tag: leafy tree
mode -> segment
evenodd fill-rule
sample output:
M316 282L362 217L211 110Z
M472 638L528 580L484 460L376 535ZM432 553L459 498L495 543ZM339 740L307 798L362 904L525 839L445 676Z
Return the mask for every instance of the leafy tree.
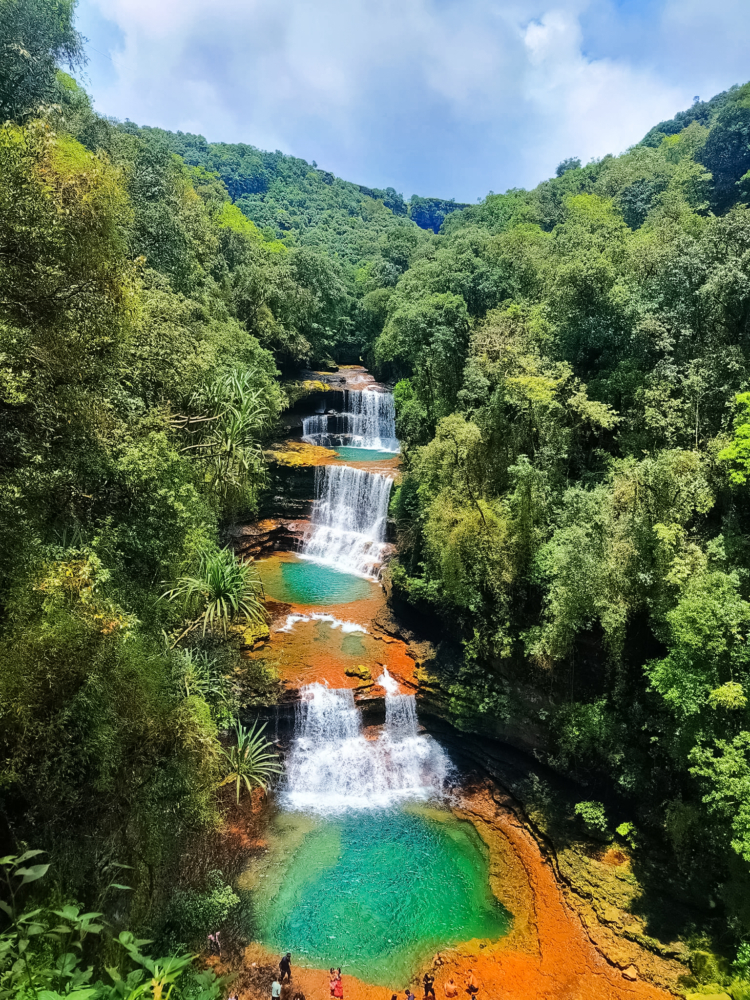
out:
M569 157L559 163L556 169L556 177L562 177L567 171L572 170L580 169L581 165L581 159L574 157Z
M170 600L180 602L188 615L192 616L187 628L183 629L173 645L196 629L201 628L204 636L208 629L226 632L229 626L241 620L251 624L265 623L265 613L261 604L262 584L253 566L237 559L228 548L201 553L196 576L182 576L175 586L164 595Z
M3 121L10 120L18 121L36 113L42 105L51 103L57 96L57 66L62 61L73 67L81 65L84 59L83 39L73 26L75 0L4 0L0 6L0 43L2 54L0 61L0 117Z
M730 444L719 452L718 459L729 466L729 479L736 485L745 485L750 467L750 393L740 393L735 398L736 413L734 419L734 437Z

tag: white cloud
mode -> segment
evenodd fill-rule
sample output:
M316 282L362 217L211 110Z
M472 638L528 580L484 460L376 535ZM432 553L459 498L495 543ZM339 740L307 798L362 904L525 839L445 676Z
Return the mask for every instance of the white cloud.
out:
M201 132L211 140L241 141L310 158L343 176L360 182L468 200L512 185L536 183L568 154L588 158L619 151L638 140L652 124L687 105L707 79L718 89L727 85L719 56L698 81L686 83L680 74L643 61L636 52L588 52L583 20L594 9L611 21L619 16L608 0L563 0L546 5L538 0L391 0L318 0L221 0L210 6L197 0L81 0L83 17L93 9L118 26L120 43L113 47L110 79L91 77L98 109L143 123ZM667 0L649 23L651 44L667 31L689 53L707 30L702 0ZM733 0L715 0L729 22L734 17L750 21Z

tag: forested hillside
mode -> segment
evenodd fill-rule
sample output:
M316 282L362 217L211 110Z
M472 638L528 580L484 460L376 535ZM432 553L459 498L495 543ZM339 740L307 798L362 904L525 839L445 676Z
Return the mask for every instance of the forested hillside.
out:
M583 166L572 160L532 191L513 190L470 206L361 188L296 158L103 119L73 79L83 54L70 0L0 0L0 558L0 853L46 850L55 900L104 907L116 927L156 927L169 898L168 878L188 840L217 822L222 749L219 737L246 707L275 701L276 678L240 663L238 625L251 631L260 618L258 579L221 544L227 524L254 518L267 478L262 446L287 402L299 367L365 360L394 385L405 472L391 504L399 552L389 571L395 594L433 622L458 622L461 658L439 678L458 724L488 731L520 718L544 735L541 757L593 789L581 812L600 834L610 822L604 789L613 787L637 819L626 832L636 849L651 839L668 845L699 913L716 912L715 940L745 979L750 971L750 502L750 83L659 124L628 152Z
M128 121L119 127L148 139L155 137L189 164L218 174L237 207L271 238L284 239L287 244L322 248L332 255L355 266L378 253L379 237L411 221L423 229L437 232L448 215L467 206L448 200L415 196L408 202L392 188L374 189L343 180L307 161L278 152L269 153L244 144L208 143L202 136L133 125Z
M390 293L384 327L375 344L375 357L395 378L399 433L406 443L406 475L391 505L398 527L400 556L391 573L397 593L417 606L463 622L464 663L441 679L464 726L484 715L489 729L524 720L530 733L545 733L544 759L592 787L581 813L603 831L609 821L601 799L612 786L636 808L635 837L663 837L682 871L683 888L703 905L725 906L735 945L750 932L746 904L750 858L750 645L750 508L747 489L750 464L750 85L745 84L660 125L627 153L589 164L569 163L533 191L511 191L451 216Z

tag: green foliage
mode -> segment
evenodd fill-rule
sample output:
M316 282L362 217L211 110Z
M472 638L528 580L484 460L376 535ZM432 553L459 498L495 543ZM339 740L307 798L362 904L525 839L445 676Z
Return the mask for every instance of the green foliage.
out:
M533 191L510 191L454 213L410 255L409 267L372 307L380 309L374 353L384 373L397 380L394 395L406 469L391 503L400 554L388 572L400 598L437 610L460 633L461 666L436 665L448 709L462 726L487 726L473 692L496 689L543 733L545 759L558 770L632 795L640 839L667 836L682 877L704 902L711 893L726 900L734 927L748 927L740 892L728 888L749 860L745 811L748 714L748 448L750 417L750 270L748 91L746 84L662 123L627 153L584 165L572 158Z
M207 877L207 886L205 890L177 890L170 900L165 917L165 925L168 929L168 934L176 940L190 943L197 947L203 945L207 935L223 926L241 900L225 881L220 871L210 871Z
M106 972L113 985L93 980L95 968L84 964L84 944L87 938L103 936L114 938L110 928L97 912L83 913L77 905L67 904L58 909L21 906L26 886L45 876L50 864L28 865L28 861L44 852L32 849L19 856L10 855L0 859L8 901L0 904L8 923L0 935L0 997L9 1000L62 1000L69 997L75 1000L137 1000L142 997L168 999L177 988L177 997L193 962L193 955L177 953L156 960L144 953L144 947L153 942L137 939L130 931L120 931L115 944L121 949L117 964L107 968ZM204 972L193 980L200 987L199 1000L218 1000L227 979L218 978L211 972ZM221 906L221 910L232 903L227 898ZM114 885L117 890L129 887Z
M272 354L258 342L275 320L269 312L254 324L238 316L238 271L252 261L260 283L282 252L232 207L223 184L205 171L191 170L162 143L152 143L95 115L85 94L64 74L55 75L55 61L76 58L80 41L71 26L72 3L0 4L0 42L5 52L0 97L6 104L0 136L0 530L5 540L0 553L0 739L2 807L12 838L36 841L60 862L62 889L98 908L115 860L133 866L128 905L133 923L148 921L165 893L162 876L194 831L215 820L220 748L216 726L228 726L242 707L270 697L277 681L263 669L245 668L223 629L230 621L261 617L252 572L218 548L220 521L231 515L252 516L266 477L261 445L285 403ZM176 602L161 601L159 581L178 579L185 566L207 571L192 595L191 619L205 615L206 640L198 644L211 664L178 667L162 636L186 629ZM34 119L39 103L56 104Z
M176 585L164 595L170 600L180 602L184 611L191 619L188 625L175 640L175 644L195 629L201 628L204 636L208 629L226 633L229 626L241 620L251 624L265 623L265 613L261 602L262 584L254 567L249 563L240 561L228 548L200 553L196 576L182 576Z
M638 840L637 835L637 831L634 825L630 822L626 821L618 825L615 830L616 834L626 842L631 849L635 849Z
M0 120L19 119L37 112L41 106L53 102L58 95L57 76L57 63L65 62L72 67L83 63L83 40L73 26L75 0L4 0L0 7Z
M741 393L736 395L734 400L737 410L734 420L734 437L730 444L719 452L718 459L728 465L729 478L734 485L745 485L750 467L750 393Z
M606 841L612 839L608 824L605 807L601 802L593 801L583 801L576 804L574 808L575 815L580 818L588 835Z
M748 752L750 745L750 732L744 731L731 740L716 739L711 747L696 746L690 753L691 768L690 773L702 780L705 791L703 798L710 814L728 821L731 831L731 846L745 861L750 863L750 763Z
M580 159L575 157L569 157L559 163L556 169L556 176L561 177L569 170L575 170L580 169L581 165Z
M243 786L250 795L254 786L266 789L269 783L281 770L277 755L264 735L265 724L258 727L256 722L248 730L238 722L235 727L235 735L236 743L228 749L222 748L222 753L225 760L225 766L229 771L220 784L220 787L234 782L236 790L236 800L239 805L241 791Z
M666 620L669 631L670 654L664 660L647 664L646 669L653 688L660 693L671 710L680 716L699 713L708 701L714 708L742 707L744 699L741 685L734 680L734 676L743 676L750 665L750 652L747 645L747 631L750 626L750 605L739 597L737 581L723 573L710 573L690 581L675 608L667 613Z
M159 140L188 163L218 174L235 204L261 230L268 230L288 244L319 248L355 264L371 256L380 236L397 229L417 229L405 219L409 207L393 189L375 190L341 180L301 159L275 152L266 152L244 144L209 143L201 136L188 133L173 133L151 128L141 128L139 134Z
M422 229L431 230L435 233L439 232L443 222L447 216L468 206L464 204L457 203L453 200L446 200L434 198L424 198L413 194L409 204L409 217Z

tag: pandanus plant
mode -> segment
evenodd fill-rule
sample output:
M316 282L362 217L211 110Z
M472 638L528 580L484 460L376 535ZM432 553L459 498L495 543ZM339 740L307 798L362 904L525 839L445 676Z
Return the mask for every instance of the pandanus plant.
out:
M191 398L185 414L174 414L169 422L172 429L188 436L189 440L180 450L198 460L206 461L208 467L207 476L212 488L225 498L233 488L240 487L251 479L259 486L265 481L266 469L260 442L263 434L272 425L275 413L262 373L252 368L244 370L236 369L224 374Z
M222 752L230 771L220 783L219 787L235 782L236 787L236 799L238 804L243 785L251 795L253 786L260 787L265 790L273 777L282 770L277 756L270 743L263 734L266 727L265 723L259 727L255 722L248 730L238 722L235 727L236 744L227 749L223 748Z
M189 633L202 626L203 636L207 630L221 630L225 635L229 625L241 618L252 626L266 622L265 613L261 600L263 593L262 584L254 567L249 563L239 560L228 548L204 553L200 557L196 575L184 575L171 590L162 595L171 601L180 600L191 618L188 625L173 643L173 647Z

